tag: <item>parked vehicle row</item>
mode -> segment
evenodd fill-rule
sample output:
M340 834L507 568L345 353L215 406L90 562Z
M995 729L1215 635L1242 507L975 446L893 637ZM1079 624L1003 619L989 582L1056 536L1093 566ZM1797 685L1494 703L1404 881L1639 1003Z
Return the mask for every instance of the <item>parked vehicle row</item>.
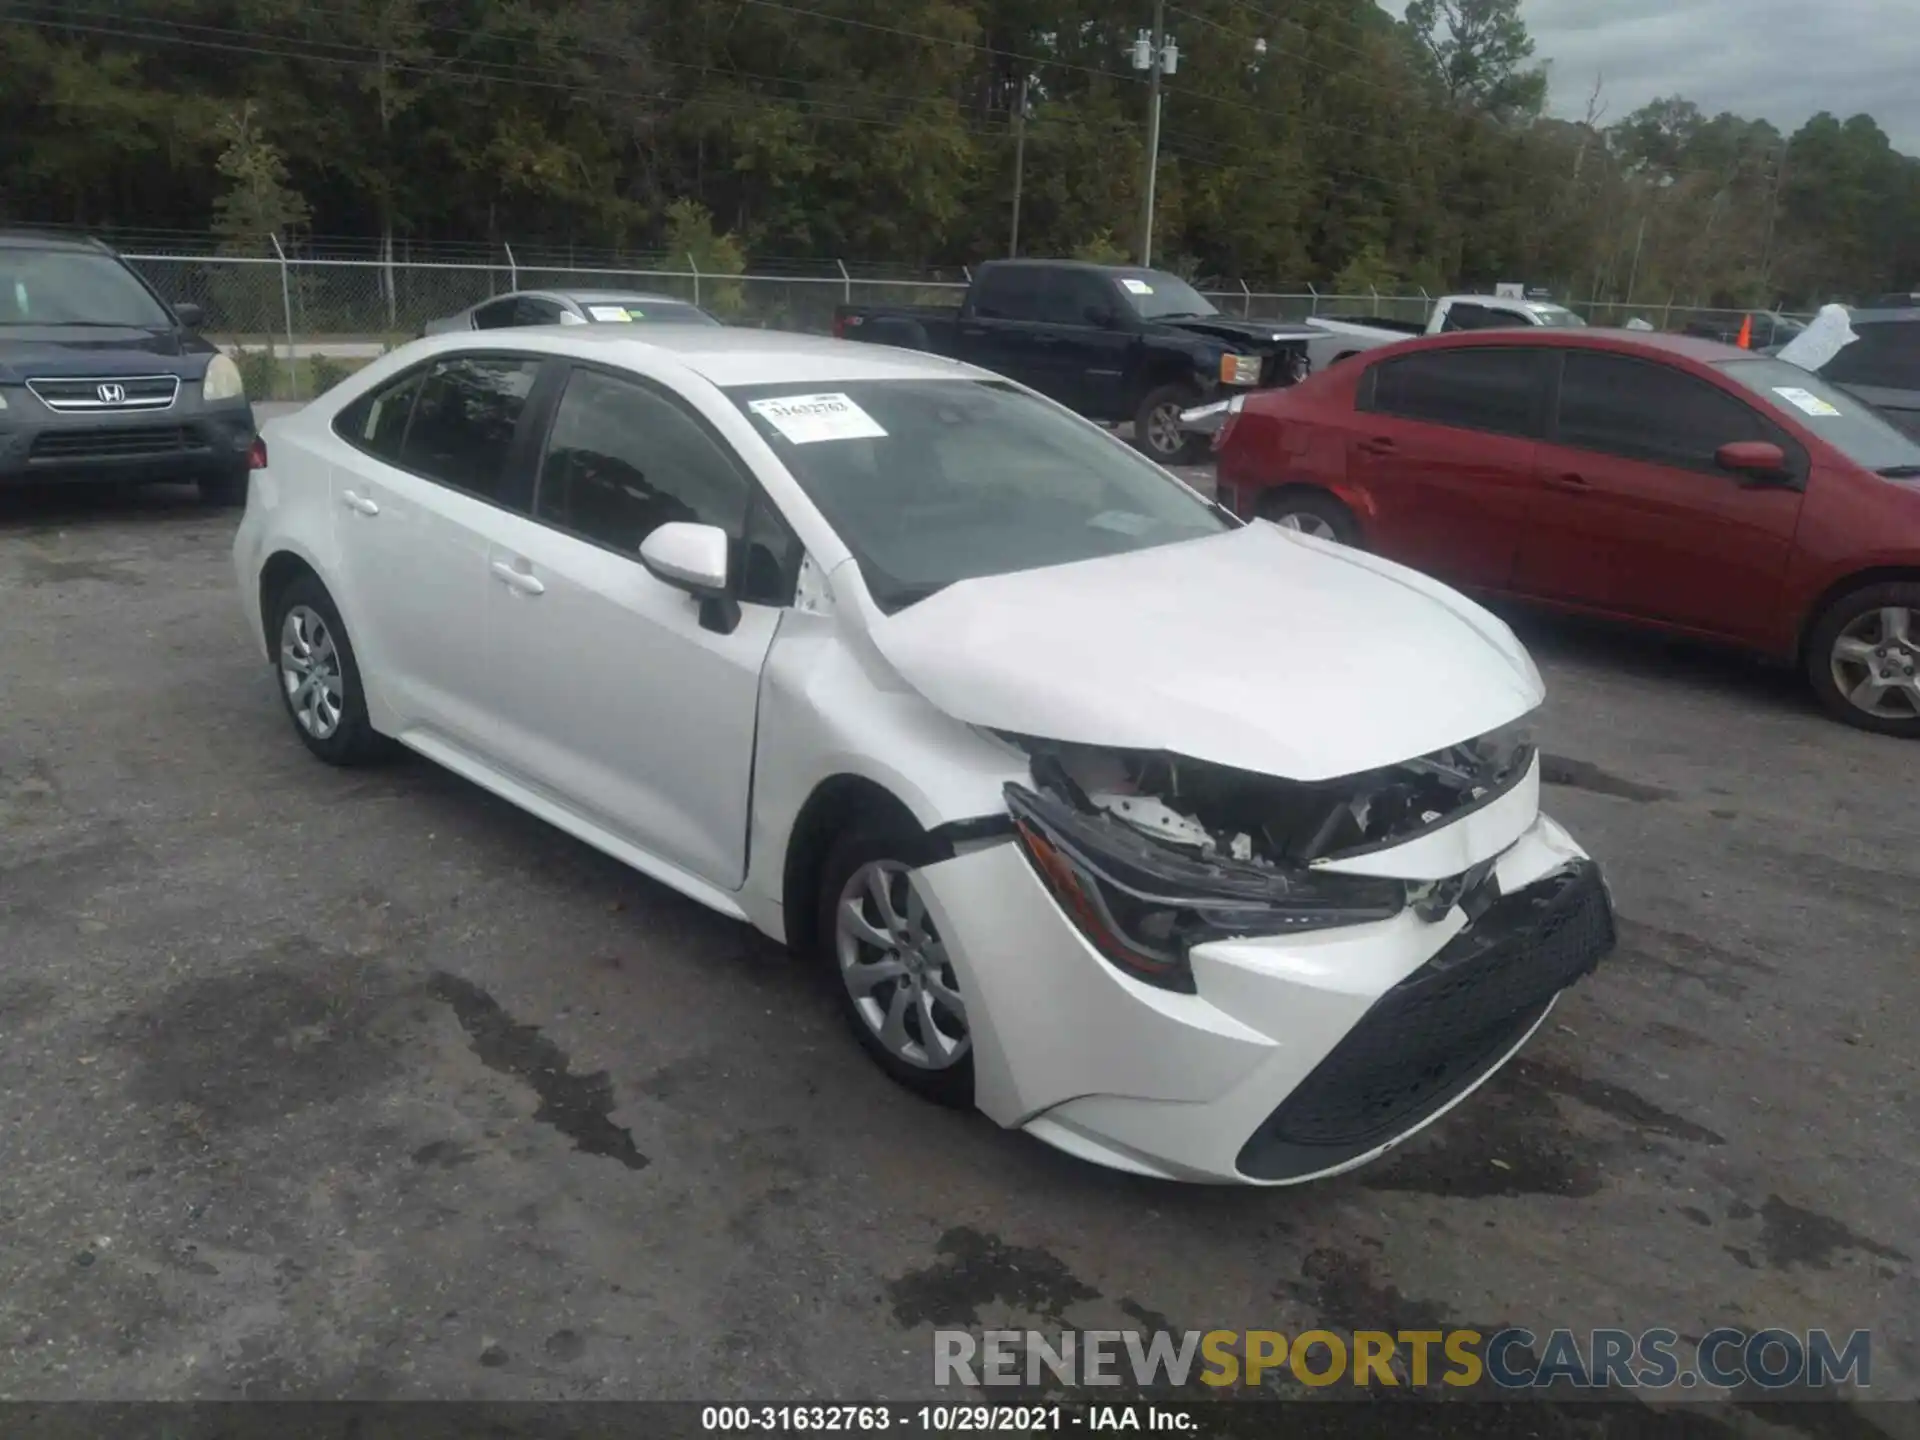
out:
M1090 419L1111 424L1132 422L1135 442L1146 454L1166 464L1202 457L1206 443L1185 430L1180 417L1185 410L1223 395L1288 386L1309 372L1308 346L1318 333L1309 327L1244 319L1224 314L1183 279L1158 270L1022 259L978 266L959 306L886 307L843 305L835 313L834 334L845 339L902 347L957 359L1017 380Z
M1399 321L1374 317L1315 316L1305 323L1326 334L1308 343L1309 358L1316 372L1359 353L1421 335L1503 328L1558 328L1583 327L1586 322L1569 308L1544 300L1482 295L1451 295L1437 301L1425 322Z
M295 415L272 421L233 553L246 619L300 741L328 763L360 763L397 741L703 903L817 958L859 1043L899 1082L1104 1166L1175 1179L1283 1185L1362 1165L1460 1102L1513 1054L1614 943L1611 901L1595 864L1540 808L1541 763L1526 730L1544 687L1525 650L1501 621L1437 581L1387 560L1231 516L1108 434L1027 388L967 364L896 349L718 327L604 325L434 337L380 359Z
M1412 341L1317 375L1297 389L1238 404L1216 437L1222 500L1237 513L1365 547L1467 589L1628 620L1732 643L1802 667L1819 698L1844 721L1883 733L1920 738L1920 444L1844 388L1783 361L1689 337L1568 329L1489 332Z

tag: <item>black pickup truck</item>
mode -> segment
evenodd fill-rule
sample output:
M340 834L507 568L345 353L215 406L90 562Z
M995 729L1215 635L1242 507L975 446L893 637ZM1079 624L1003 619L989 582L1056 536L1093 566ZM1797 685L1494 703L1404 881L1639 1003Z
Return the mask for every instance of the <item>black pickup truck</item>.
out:
M1223 314L1188 283L1167 272L1075 262L1008 260L978 266L962 305L956 308L841 306L836 311L833 333L842 338L920 350L956 358L1023 383L1096 421L1133 424L1136 446L1164 464L1189 461L1205 451L1207 441L1181 427L1181 411L1240 391L1290 386L1307 375L1306 342L1320 333L1301 326L1243 319Z

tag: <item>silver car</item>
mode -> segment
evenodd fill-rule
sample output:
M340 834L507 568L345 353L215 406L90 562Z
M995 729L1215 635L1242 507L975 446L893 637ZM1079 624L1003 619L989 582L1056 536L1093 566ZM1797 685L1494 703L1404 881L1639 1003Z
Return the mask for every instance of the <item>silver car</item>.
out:
M701 308L677 297L639 292L579 290L525 290L494 297L457 313L428 322L421 332L422 336L471 331L561 324L566 325L657 323L716 326L722 323Z

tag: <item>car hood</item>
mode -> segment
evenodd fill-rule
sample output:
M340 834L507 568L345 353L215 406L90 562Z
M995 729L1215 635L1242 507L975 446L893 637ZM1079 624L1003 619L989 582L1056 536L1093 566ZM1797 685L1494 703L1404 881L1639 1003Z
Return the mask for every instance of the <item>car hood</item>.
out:
M1461 595L1404 567L1259 521L1222 535L1108 558L961 582L870 626L872 642L903 678L934 705L968 724L1059 741L1159 751L1294 780L1329 780L1428 754L1508 724L1539 706L1545 691L1533 662L1505 624Z
M1238 344L1265 347L1291 342L1301 342L1315 338L1317 332L1304 326L1288 323L1262 322L1221 315L1215 316L1157 320L1153 323L1170 329Z
M15 382L29 378L163 373L196 376L204 367L204 355L183 353L197 347L183 344L180 331L136 328L45 326L0 326L0 376Z

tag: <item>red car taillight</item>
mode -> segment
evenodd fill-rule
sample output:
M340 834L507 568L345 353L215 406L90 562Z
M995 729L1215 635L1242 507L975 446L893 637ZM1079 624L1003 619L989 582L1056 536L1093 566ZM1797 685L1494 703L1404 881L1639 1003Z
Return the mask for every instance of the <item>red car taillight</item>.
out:
M268 467L268 451L264 439L256 437L250 449L248 457L249 470L254 471L263 470Z

